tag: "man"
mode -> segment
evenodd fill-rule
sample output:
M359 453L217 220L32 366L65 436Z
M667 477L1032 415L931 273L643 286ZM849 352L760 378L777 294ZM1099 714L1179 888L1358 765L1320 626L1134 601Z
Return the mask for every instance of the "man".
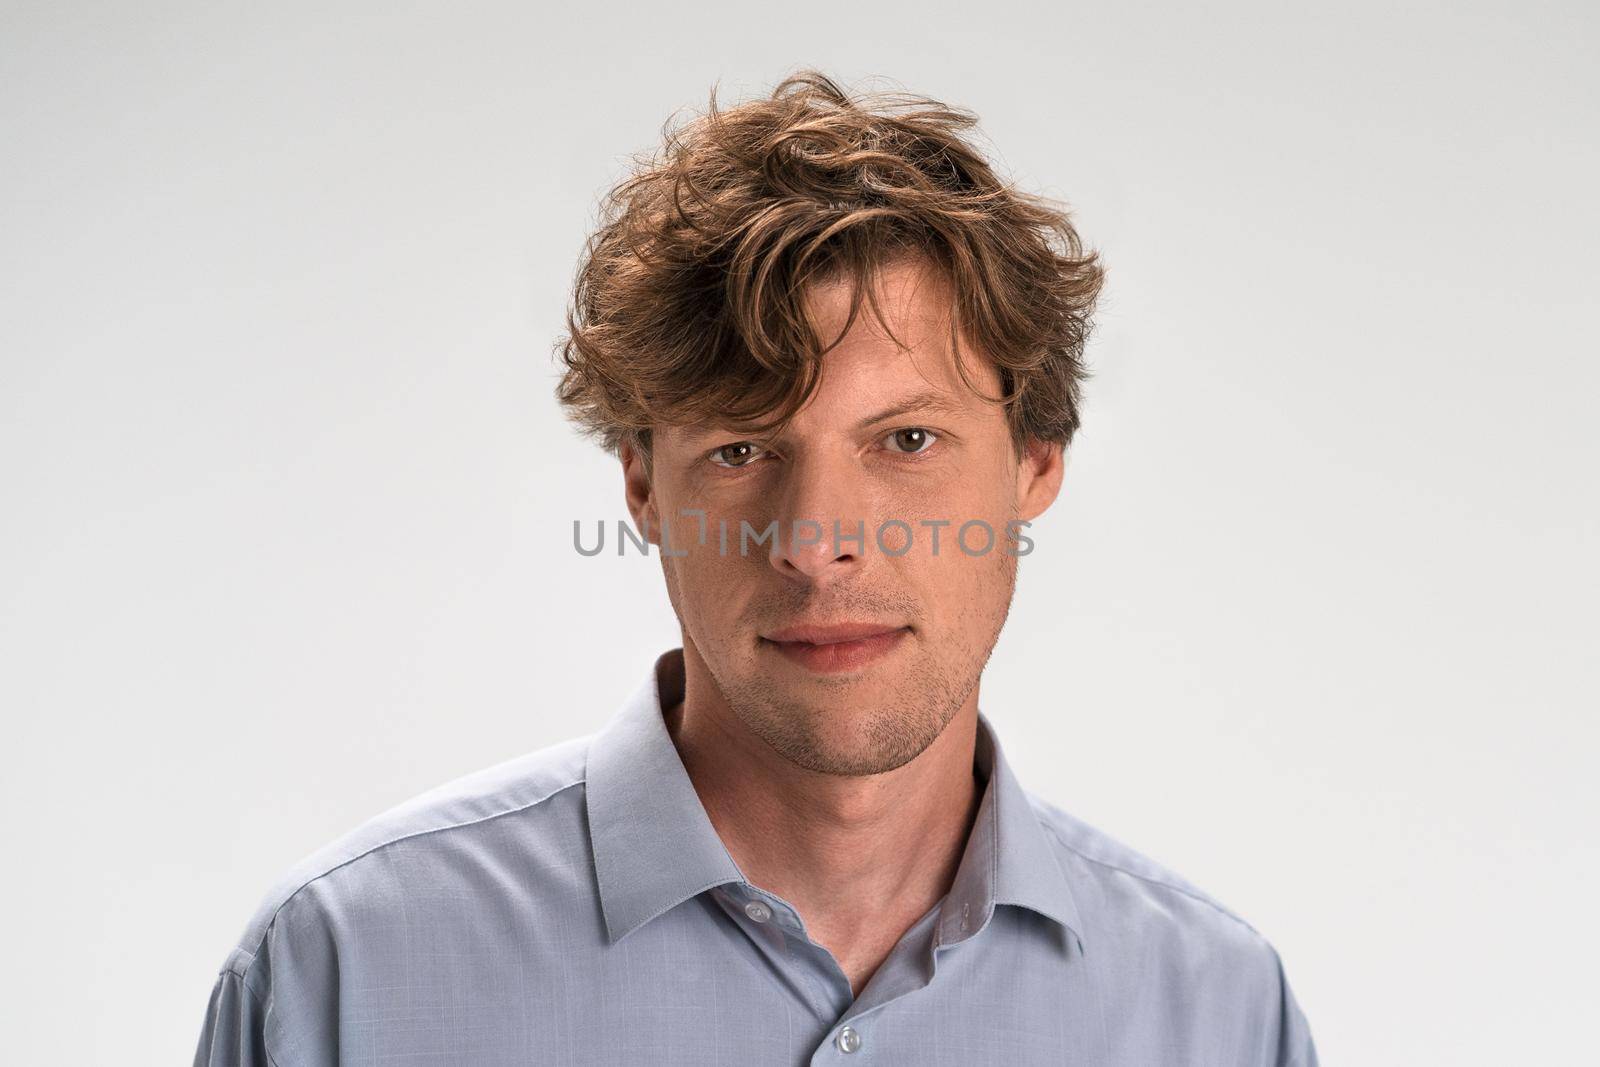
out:
M683 636L603 729L445 786L371 822L309 859L270 894L218 976L197 1064L453 1063L1315 1065L1317 1055L1276 953L1257 932L1184 881L1021 789L978 702L980 676L1006 618L1029 523L1056 497L1078 413L1081 356L1102 272L1059 209L1007 186L961 137L972 117L926 99L854 97L807 71L758 101L710 113L671 134L663 151L613 192L578 279L559 395L584 428L619 455L632 528L657 549Z

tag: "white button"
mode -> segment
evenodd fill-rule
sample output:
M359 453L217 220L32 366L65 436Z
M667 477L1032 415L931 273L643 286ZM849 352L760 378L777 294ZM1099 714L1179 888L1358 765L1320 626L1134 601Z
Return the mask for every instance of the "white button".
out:
M763 901L751 901L745 905L745 911L749 918L758 923L765 923L772 917L771 909Z
M841 1052L847 1054L855 1052L860 1048L861 1040L860 1034L848 1025L841 1029L836 1039L836 1045Z

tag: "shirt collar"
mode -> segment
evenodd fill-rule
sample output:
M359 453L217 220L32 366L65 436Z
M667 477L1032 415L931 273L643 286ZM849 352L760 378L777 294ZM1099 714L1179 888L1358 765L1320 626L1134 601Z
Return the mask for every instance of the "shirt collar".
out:
M1073 935L1081 954L1083 950L1082 922L1055 846L1006 758L991 720L979 710L974 762L986 782L976 817L941 917L936 944L952 945L975 935L989 922L997 903L1024 907L1058 923Z
M683 687L682 650L676 649L660 655L650 673L590 744L587 760L585 795L601 904L610 940L616 942L640 925L705 890L729 882L744 882L744 877L713 827L667 730L662 711L681 699Z
M616 942L641 925L706 890L729 882L749 885L712 825L665 726L664 711L682 699L684 680L682 648L661 654L646 678L590 743L586 774L588 818L602 909L610 941ZM1054 848L1005 759L992 725L980 710L974 763L986 781L977 816L941 917L937 944L950 945L975 935L987 924L997 903L1025 907L1067 927L1082 946L1080 918Z

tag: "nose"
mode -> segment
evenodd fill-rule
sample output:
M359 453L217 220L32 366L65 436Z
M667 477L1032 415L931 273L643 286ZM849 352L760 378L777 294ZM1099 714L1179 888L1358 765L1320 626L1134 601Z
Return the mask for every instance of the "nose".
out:
M770 564L788 579L812 584L836 580L863 566L872 528L855 483L861 474L847 457L814 456L791 462L786 471L774 517L778 520L778 535L769 554Z

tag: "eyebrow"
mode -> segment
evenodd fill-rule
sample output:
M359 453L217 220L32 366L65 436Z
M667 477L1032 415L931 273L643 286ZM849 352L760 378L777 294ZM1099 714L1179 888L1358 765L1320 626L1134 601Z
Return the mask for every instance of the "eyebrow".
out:
M852 429L858 433L872 426L913 412L924 411L952 415L965 414L968 410L943 390L927 389L906 397L885 408L858 421ZM708 426L682 427L688 437L692 439L716 437L731 431L727 428ZM751 440L764 440L767 438L751 438Z
M936 390L926 390L909 396L882 410L859 421L854 428L858 431L864 430L876 424L916 411L929 411L947 414L964 414L965 408L956 402L944 392Z

